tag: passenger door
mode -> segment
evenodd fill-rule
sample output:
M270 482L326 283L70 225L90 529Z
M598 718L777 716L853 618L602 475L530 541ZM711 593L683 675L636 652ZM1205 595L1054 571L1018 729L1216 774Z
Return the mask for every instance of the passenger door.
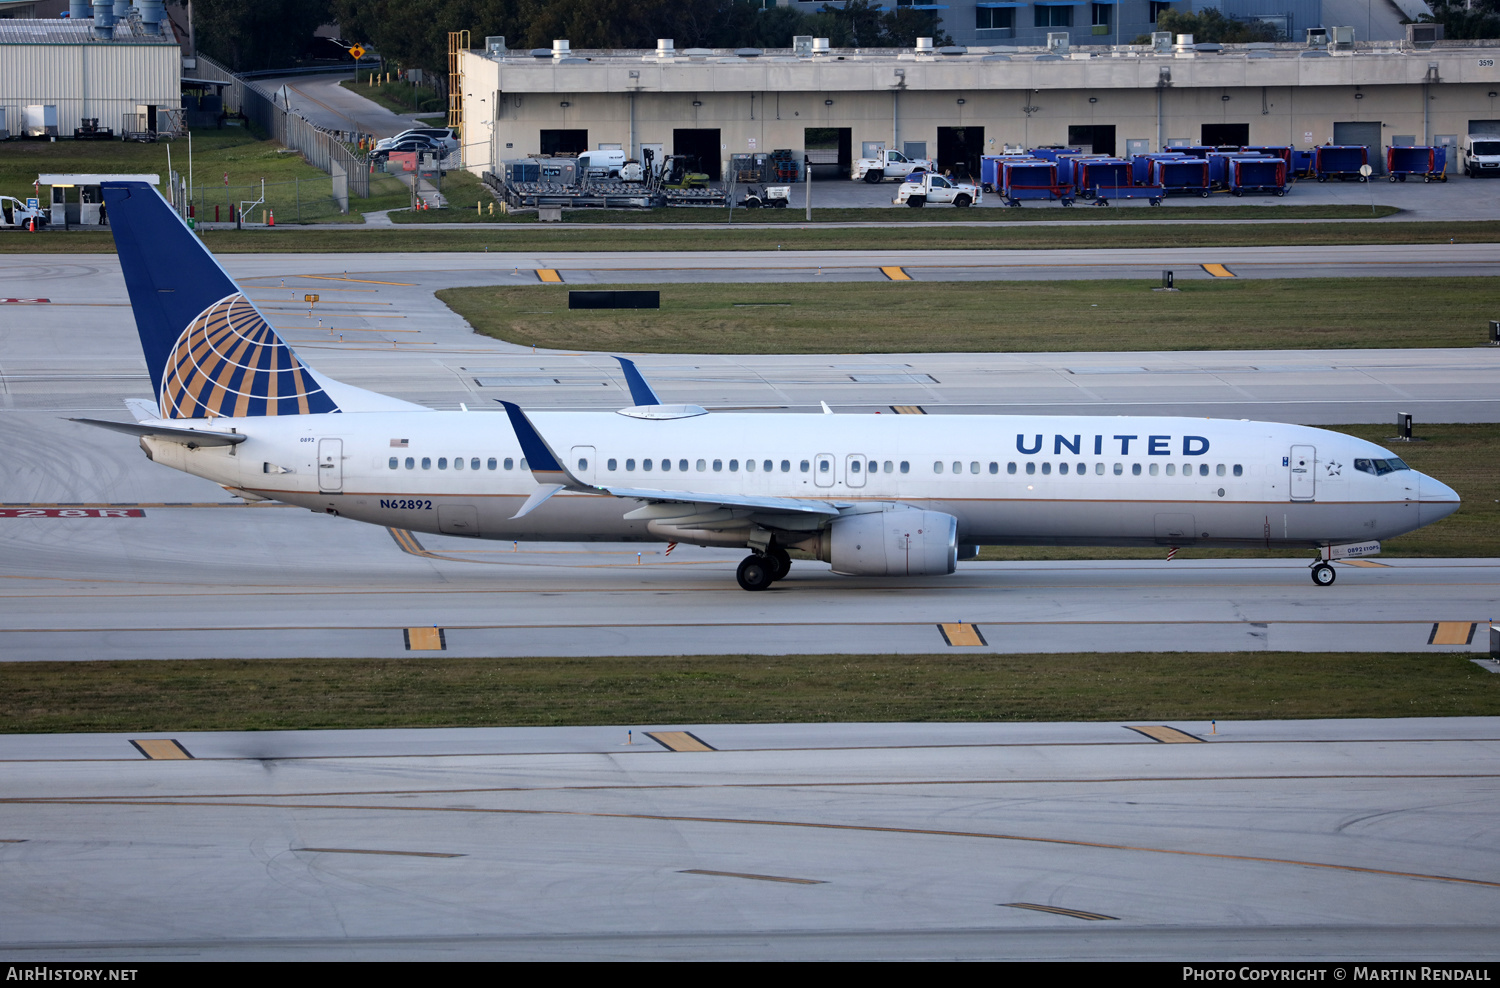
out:
M318 445L318 475L320 492L340 492L342 488L342 439L320 439Z
M1289 460L1289 479L1290 499L1295 500L1311 500L1315 498L1316 477L1315 472L1315 446L1292 446Z
M865 484L865 470L866 458L860 454L852 454L846 457L845 474L845 482L848 487L855 488L862 488Z
M820 487L831 487L835 481L835 458L830 454L825 453L817 456L814 466L814 476L815 484Z
M595 448L591 446L575 446L571 448L567 468L580 480L592 483L595 475Z

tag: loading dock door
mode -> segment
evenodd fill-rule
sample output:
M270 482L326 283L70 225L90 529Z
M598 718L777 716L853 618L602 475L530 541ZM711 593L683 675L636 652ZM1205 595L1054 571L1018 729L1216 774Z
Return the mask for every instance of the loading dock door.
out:
M1219 123L1215 124L1202 124L1202 145L1213 147L1233 147L1237 149L1250 144L1248 123Z
M1385 159L1383 147L1382 126L1379 121L1362 121L1358 122L1334 122L1334 145L1364 145L1368 151L1368 163L1375 175L1385 174Z
M1070 125L1068 129L1068 146L1083 148L1086 152L1114 156L1116 149L1116 129L1114 125Z
M980 174L980 157L984 152L984 128L975 126L962 127L937 127L937 153L936 164L939 169L951 169L955 178L977 180Z
M540 133L540 152L542 156L575 155L588 151L588 129L542 129Z
M722 177L722 156L728 153L721 148L720 129L673 129L673 154L686 155L697 159L694 169L708 175L711 181L719 181Z

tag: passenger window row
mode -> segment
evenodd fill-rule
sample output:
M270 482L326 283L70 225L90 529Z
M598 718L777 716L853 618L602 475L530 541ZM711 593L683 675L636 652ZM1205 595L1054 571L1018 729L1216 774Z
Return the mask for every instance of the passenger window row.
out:
M503 468L508 471L516 468L517 464L513 458L506 458L502 461L492 456L482 461L479 457L464 458L456 457L451 460L452 469L460 471L467 469L478 471L483 468L494 472L503 464ZM419 461L421 470L431 470L435 464L432 457L413 458L409 456L404 458L404 468L408 470L416 469ZM395 471L403 465L402 457L389 457L388 468ZM449 457L437 457L436 468L440 470L447 470L450 466ZM519 469L524 470L528 469L526 458L519 460Z
M717 459L709 460L701 458L691 461L691 468L697 472L738 472L742 469L746 472L770 472L793 473L793 460L785 459L780 460L747 458L743 461L736 459ZM648 458L626 458L622 464L626 472L659 470L663 472L689 472L690 461L686 459L673 460L669 458L656 459ZM864 471L871 474L896 472L896 465L893 461L851 460L848 469L853 473ZM796 463L796 472L807 474L813 471L812 460L802 459ZM832 468L830 459L820 459L817 465L818 473L828 473ZM610 457L606 462L606 470L613 472L620 470L620 460ZM909 461L900 461L899 468L900 473L910 473ZM579 459L579 469L587 470L586 460Z
M1148 465L1144 472L1153 477L1163 473L1167 476L1176 476L1179 468L1175 463L1160 464L1152 462ZM1210 476L1211 466L1207 463L1193 464L1184 462L1181 466L1181 473L1184 477L1196 474L1202 477ZM1243 465L1216 464L1211 468L1215 476L1223 477L1230 473L1236 477L1242 477L1244 473ZM1057 464L1057 472L1061 475L1068 475L1070 470L1078 475L1086 475L1089 471L1089 464L1080 462L1075 465L1065 462ZM1032 476L1038 472L1038 465L1034 460L1024 463L1024 472ZM1094 462L1092 472L1097 476L1106 475L1106 463ZM1053 463L1044 460L1040 465L1040 474L1049 476L1053 470ZM1130 467L1131 476L1140 476L1144 473L1142 463L1132 463ZM1116 476L1124 476L1125 464L1113 463L1111 473ZM1017 462L1008 462L1006 469L1007 474L1015 474L1019 471ZM989 473L998 473L998 463L990 462ZM943 463L934 463L935 473L943 473ZM970 473L978 473L978 462L971 462ZM956 462L953 465L955 474L963 464Z

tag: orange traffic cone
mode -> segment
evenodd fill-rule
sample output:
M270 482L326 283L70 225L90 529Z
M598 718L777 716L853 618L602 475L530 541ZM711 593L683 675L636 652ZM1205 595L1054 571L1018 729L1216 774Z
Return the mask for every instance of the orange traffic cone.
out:
M268 216L268 226L274 227L275 225L274 211L269 211Z

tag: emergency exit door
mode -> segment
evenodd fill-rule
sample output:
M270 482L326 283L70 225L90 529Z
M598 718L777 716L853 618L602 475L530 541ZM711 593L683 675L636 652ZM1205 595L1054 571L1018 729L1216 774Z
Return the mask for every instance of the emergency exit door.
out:
M1312 500L1315 496L1315 446L1292 446L1289 461L1289 474L1290 496L1292 500Z

